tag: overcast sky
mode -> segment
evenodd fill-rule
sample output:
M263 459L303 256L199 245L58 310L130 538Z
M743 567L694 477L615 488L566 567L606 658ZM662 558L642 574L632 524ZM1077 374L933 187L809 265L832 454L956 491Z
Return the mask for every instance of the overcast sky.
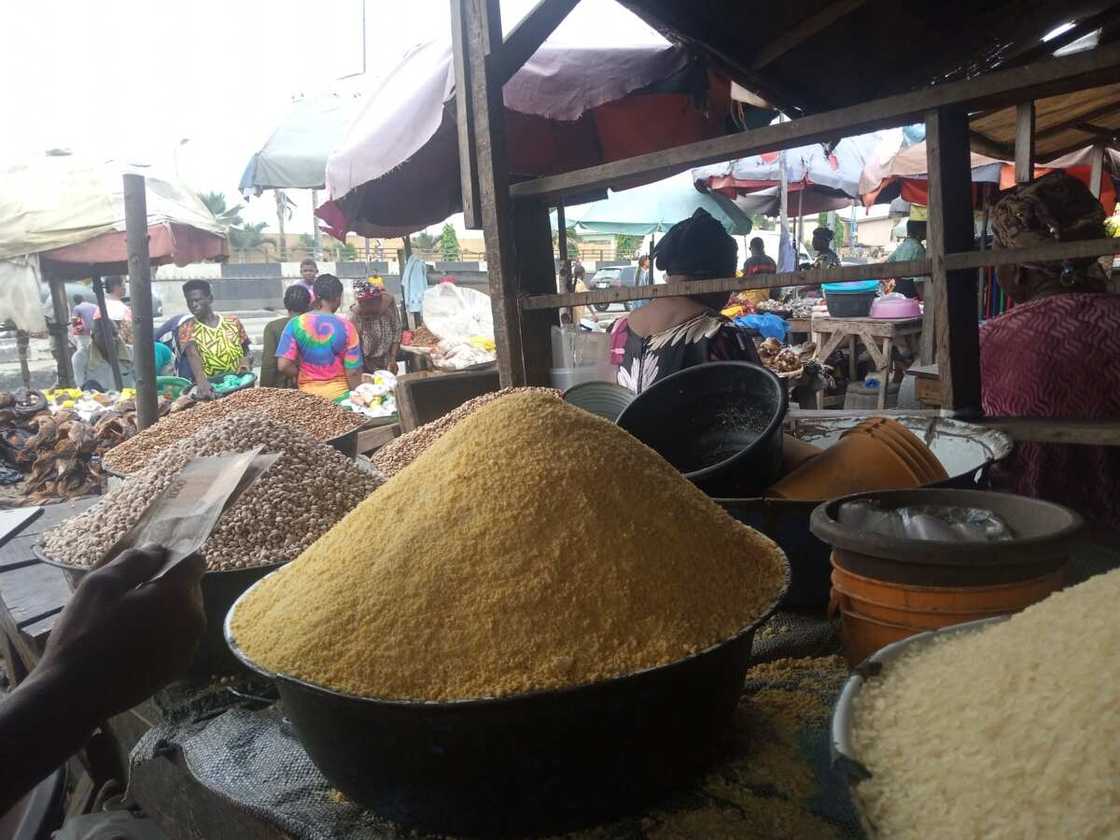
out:
M286 0L193 0L189 4L144 0L5 0L0 41L0 111L5 117L0 137L0 164L56 147L168 167L198 191L221 191L232 201L244 166L282 118L294 98L366 81L341 78L362 72L362 0L331 0L315 3ZM449 27L449 0L366 0L367 80L392 67L406 48ZM659 36L611 0L583 0L553 37L562 42L611 45L624 30L629 41ZM246 218L275 225L275 206L270 192L250 201ZM288 230L310 232L311 220L307 193L291 194L299 204ZM503 26L508 30L536 0L502 0Z

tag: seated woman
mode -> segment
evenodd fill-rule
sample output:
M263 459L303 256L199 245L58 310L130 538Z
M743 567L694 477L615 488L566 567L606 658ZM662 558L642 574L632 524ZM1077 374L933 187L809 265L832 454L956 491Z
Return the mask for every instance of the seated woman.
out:
M997 280L1016 306L982 326L980 340L983 407L985 415L1120 420L1120 295L1107 293L1107 275L1096 258L997 267ZM1001 484L1014 492L1066 504L1082 513L1093 524L1120 528L1120 447L1022 442L1003 466ZM1011 248L1106 238L1103 207L1080 181L1057 171L1006 192L991 212L995 247Z
M363 363L361 347L357 333L350 321L336 314L341 303L343 288L338 278L330 274L320 274L314 283L313 309L295 317L285 326L275 352L278 374L295 380L299 389L331 400L344 395L360 383Z
M647 305L617 322L612 330L612 362L618 366L617 382L638 394L660 379L685 368L712 361L736 360L760 363L751 338L718 313L726 299L726 292L655 298ZM692 217L673 226L652 251L658 269L664 271L668 283L734 276L737 258L737 245L719 222L701 208Z

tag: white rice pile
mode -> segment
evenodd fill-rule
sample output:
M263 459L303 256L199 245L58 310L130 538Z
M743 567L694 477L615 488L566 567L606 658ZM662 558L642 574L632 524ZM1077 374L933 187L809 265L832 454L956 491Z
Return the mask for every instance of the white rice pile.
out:
M854 740L857 756L874 776L858 785L858 793L879 836L893 840L949 838L1120 838L1120 569L1053 595L1004 623L921 646L900 658L862 689L855 707Z

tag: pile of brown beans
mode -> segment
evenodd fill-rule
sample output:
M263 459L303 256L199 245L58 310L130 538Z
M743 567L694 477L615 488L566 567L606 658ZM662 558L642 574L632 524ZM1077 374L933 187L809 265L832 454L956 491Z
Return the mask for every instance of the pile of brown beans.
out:
M203 547L208 570L219 571L285 562L294 558L378 487L381 482L329 446L268 416L244 411L221 420L166 449L92 507L44 534L43 549L49 558L72 566L89 567L101 560L107 551L135 524L152 500L168 485L180 469L196 457L246 451L263 444L265 452L280 452L283 456L226 512Z
M246 411L258 412L282 424L304 432L319 442L351 431L365 422L362 416L346 410L319 396L291 389L253 388L236 392L232 394L162 418L157 423L107 452L103 458L103 465L115 473L129 474L145 467L169 446L234 414Z

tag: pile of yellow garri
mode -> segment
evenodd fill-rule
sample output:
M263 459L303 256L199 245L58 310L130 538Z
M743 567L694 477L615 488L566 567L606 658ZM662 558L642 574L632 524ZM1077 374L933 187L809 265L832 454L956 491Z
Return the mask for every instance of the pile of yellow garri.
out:
M386 699L440 701L497 697L586 684L673 662L732 637L763 615L780 595L788 575L787 559L773 542L730 517L660 457L621 429L550 395L523 392L499 399L468 417L363 502L283 570L266 578L239 603L230 622L235 640L250 659L272 671L357 696Z

